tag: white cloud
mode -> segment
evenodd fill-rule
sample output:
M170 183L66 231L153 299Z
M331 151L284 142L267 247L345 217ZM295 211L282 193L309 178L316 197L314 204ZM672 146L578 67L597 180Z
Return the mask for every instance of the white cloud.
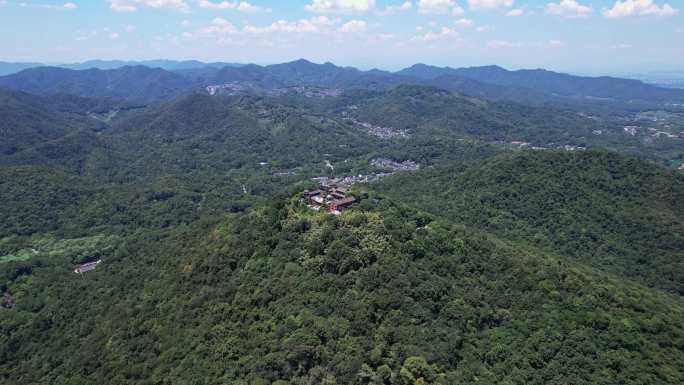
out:
M117 33L111 33L110 35L109 33L109 38L113 40L117 39L119 38L119 34Z
M259 6L256 6L247 2L243 1L241 1L237 7L237 10L241 12L248 13L256 13L263 12L270 13L272 10L269 8L263 8Z
M275 22L270 25L263 27L248 25L243 28L243 32L253 34L276 33L326 33L331 31L331 28L339 23L338 21L329 18L325 16L316 16L309 19L303 19L296 21L292 21L280 20Z
M468 0L469 7L472 9L489 9L508 8L512 7L514 3L514 0Z
M225 1L223 1L216 3L206 0L201 0L198 4L200 8L211 9L221 10L224 9L234 9L237 7L237 3L233 2Z
M236 10L242 12L248 13L271 12L271 8L264 8L257 6L245 1L225 1L215 2L207 0L200 0L198 4L200 8L210 9L217 10Z
M185 27L189 27L192 23L188 20L184 20L180 23L181 25L181 26Z
M609 18L618 18L634 16L652 16L665 17L677 15L679 11L666 3L661 6L658 5L651 0L625 0L623 1L617 0L611 9L604 9L603 14Z
M7 0L0 0L0 6L3 6L7 4L8 3Z
M473 20L465 18L458 19L460 20L455 21L455 25L459 26L460 27L472 27L474 24Z
M394 14L398 12L402 12L411 10L413 8L413 4L412 1L408 0L404 2L405 3L394 5L387 5L383 11L378 12L378 14L385 16Z
M346 33L364 33L367 29L367 22L360 20L353 20L341 25L337 32Z
M437 32L430 31L424 34L416 36L411 41L426 42L434 42L439 40L452 39L458 39L460 36L456 30L447 27L443 27Z
M508 17L518 17L523 15L524 13L525 12L521 9L513 9L506 13L507 18Z
M373 43L378 42L386 42L386 41L395 39L395 34L381 33L379 34L375 34L370 36L369 38L369 42Z
M463 13L463 9L453 0L418 0L417 6L419 13L423 14L442 15L446 15L450 13L456 16Z
M237 3L233 1L223 1L216 3L212 1L205 0L201 0L198 4L200 8L213 9L233 9L237 8Z
M459 16L466 12L465 11L463 8L457 5L452 10L452 15L455 16Z
M561 48L565 47L565 43L563 41L557 40L551 40L548 42L548 46L551 48Z
M213 18L211 25L201 28L195 32L195 37L225 36L229 34L236 33L238 30L234 25L225 19L221 18Z
M487 32L491 30L491 27L487 26L480 26L476 28L477 33L478 32Z
M617 50L626 49L630 49L633 47L632 44L626 43L620 43L616 44L609 46L610 49Z
M35 6L48 9L61 10L73 10L78 8L78 7L75 3L71 2L66 2L65 4L59 5L46 4L42 5L37 5ZM29 5L30 4L23 3L19 3L20 6L24 7ZM0 2L0 6L7 4L7 2Z
M513 42L502 40L492 40L487 43L488 47L493 49L512 48L519 48L524 46L524 44L520 42Z
M170 9L184 12L189 11L189 6L185 0L108 0L110 4L111 9L118 12L132 12L136 11L141 7L146 7L158 9Z
M305 10L314 13L340 14L361 13L367 12L375 8L376 2L375 0L313 0L312 3L305 6Z
M240 44L235 39L240 34L240 30L224 18L217 17L213 19L210 25L197 29L191 32L183 32L181 35L181 39L187 41L192 41L200 39L215 39L218 44Z
M562 0L558 3L548 3L545 8L545 12L548 14L560 16L570 18L574 18L585 17L593 12L593 8L590 6L583 5L579 3L575 0Z
M136 30L136 26L132 25L128 25L125 27L125 31L129 33L131 33L135 31Z

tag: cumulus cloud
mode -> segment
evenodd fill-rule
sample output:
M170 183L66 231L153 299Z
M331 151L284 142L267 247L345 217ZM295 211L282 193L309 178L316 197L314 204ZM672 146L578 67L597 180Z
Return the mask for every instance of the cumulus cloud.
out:
M243 28L243 32L253 34L276 33L276 32L285 33L325 33L330 32L332 28L340 22L337 20L331 19L326 16L316 16L309 19L303 19L295 21L280 20L266 26L256 26L248 25Z
M604 9L603 14L609 18L620 18L634 16L650 16L667 17L677 15L679 11L666 3L661 6L658 5L651 0L617 0L612 8Z
M200 0L198 4L200 8L219 10L236 10L241 12L250 13L267 12L271 12L271 8L265 8L258 6L252 4L246 1L225 1L215 2L207 0Z
M413 8L413 4L412 1L405 1L405 2L401 4L391 5L386 6L383 11L377 12L381 15L390 15L394 14L398 12L402 12L411 10Z
M366 22L361 20L353 20L341 25L337 32L346 33L362 33L366 31L368 26Z
M474 24L473 20L465 18L458 19L460 20L455 21L455 25L459 26L460 27L472 27Z
M189 6L185 0L108 0L110 4L111 9L118 12L132 12L136 11L141 7L146 7L158 9L170 9L183 12L189 11Z
M548 46L551 48L561 48L565 47L565 43L563 41L559 40L551 40L548 42Z
M548 3L545 8L545 12L548 14L570 18L574 18L585 17L592 13L594 9L590 6L579 4L576 0L562 0L558 3Z
M492 40L487 43L488 47L492 49L513 48L519 48L524 46L524 44L520 42L514 42L503 40Z
M270 8L263 8L259 6L256 6L247 2L243 1L241 1L238 5L236 9L241 12L250 13L266 12L269 13L272 11Z
M240 38L240 30L226 19L218 17L212 20L211 24L192 31L183 32L180 37L180 40L187 41L206 40L213 40L218 44L225 45L223 44L241 45L241 43L238 39ZM172 40L180 41L175 36Z
M513 9L506 13L506 16L509 17L518 17L523 15L524 13L525 12L521 9Z
M458 16L464 13L463 8L458 5L456 1L452 0L418 0L417 6L419 13L423 14L440 15L446 15L450 13L455 16Z
M45 9L66 10L73 10L78 8L78 7L75 3L71 2L66 2L65 4L59 5L46 4L44 5L35 5L38 7L47 8ZM7 4L7 2L4 2L0 1L0 6ZM28 4L24 3L20 3L21 6L25 6Z
M305 6L305 10L314 13L340 14L361 13L365 13L375 8L376 2L375 0L313 0L312 3Z
M514 5L514 0L468 0L469 7L473 9L490 9L509 8Z
M221 10L226 9L232 9L236 8L237 4L234 2L224 1L218 2L216 3L211 1L205 0L201 0L198 4L200 8L211 9Z
M442 27L438 32L430 31L424 34L419 35L412 38L412 41L425 42L432 42L449 39L456 40L460 38L458 32L453 29L446 27Z
M228 35L234 34L238 32L238 29L231 23L225 19L221 18L214 18L210 25L201 28L193 32L186 32L182 34L183 39L188 40L192 40L202 38L224 38Z

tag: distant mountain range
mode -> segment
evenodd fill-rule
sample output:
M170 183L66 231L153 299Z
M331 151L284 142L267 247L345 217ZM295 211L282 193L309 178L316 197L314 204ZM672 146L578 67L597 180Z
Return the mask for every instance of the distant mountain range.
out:
M382 90L405 84L434 86L451 91L491 100L510 100L526 104L541 104L549 102L595 102L600 101L626 103L684 103L684 90L653 86L637 80L608 77L582 77L539 69L511 71L497 66L462 68L438 67L420 64L395 72L376 70L364 71L350 67L341 67L330 63L318 64L302 60L266 66L225 63L205 63L197 61L180 61L160 60L141 62L107 61L94 61L59 67L41 67L24 69L17 73L0 77L0 87L45 95L64 93L87 97L108 97L150 101L168 99L188 91L214 85L237 83L249 91L260 91L283 87L306 86L352 89ZM21 69L30 63L3 63L0 68Z
M156 60L134 61L106 60L91 60L79 63L59 65L59 67L77 70L97 68L95 69L116 69L128 66L146 66L152 68L160 68L171 71L204 68L212 68L235 67L241 66L242 64L222 62L214 62L208 63L195 60L187 60L183 61L171 60Z
M228 66L241 66L242 64L222 62L214 62L208 63L195 60L183 60L185 61L159 59L159 60L128 61L116 60L91 60L77 63L59 64L49 64L34 62L4 62L0 61L0 76L4 76L13 74L29 68L42 67L57 67L76 70L96 69L107 70L116 69L128 66L146 66L152 68L160 68L171 71L205 68L220 68Z
M91 69L85 70L73 70L55 67L40 67L28 69L12 75L0 77L0 87L42 95L67 94L85 97L107 97L132 100L160 100L174 97L191 88L193 83L185 77L159 68L151 68L143 66L129 66L110 70Z
M18 62L0 62L0 76L4 76L13 74L29 68L33 68L42 66L44 65L40 63Z
M510 71L498 66L489 66L453 69L448 67L435 67L422 64L418 64L398 72L402 74L428 80L452 76L467 78L485 83L506 87L523 87L539 91L550 95L566 97L616 99L620 100L649 99L665 100L681 98L682 92L675 90L666 90L637 80L616 78L604 76L600 77L585 77L553 72L541 69Z

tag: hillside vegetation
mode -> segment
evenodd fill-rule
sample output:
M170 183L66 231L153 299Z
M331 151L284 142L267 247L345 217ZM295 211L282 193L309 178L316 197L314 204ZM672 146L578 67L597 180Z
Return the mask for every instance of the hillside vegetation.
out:
M5 384L66 384L114 382L120 384L176 383L193 384L439 384L482 383L537 384L560 383L583 384L676 384L684 380L683 304L665 295L591 271L556 256L495 241L374 196L340 218L312 213L297 203L260 208L248 214L170 231L141 233L122 242L114 240L103 265L83 278L70 272L68 261L58 256L1 264L4 289L11 293L14 306L0 311L0 376Z
M397 176L381 183L377 188L392 196L453 220L514 240L523 240L530 244L545 247L607 271L615 272L655 287L684 295L684 179L681 175L636 159L606 152L569 153L525 151L505 154L472 166L446 165L415 173Z
M684 384L684 176L676 169L684 157L679 106L665 107L656 97L647 111L642 103L555 103L556 98L579 100L583 95L550 96L539 89L553 86L555 74L546 74L534 88L483 83L436 68L414 67L412 76L299 61L271 66L225 66L218 64L158 62L183 69L174 72L140 66L81 71L43 67L0 78L0 85L32 92L0 90L0 384L329 385L584 384ZM338 216L312 210L303 203L303 190L316 188L315 177L345 177L357 202ZM76 265L95 262L84 275ZM118 62L84 64L118 66Z

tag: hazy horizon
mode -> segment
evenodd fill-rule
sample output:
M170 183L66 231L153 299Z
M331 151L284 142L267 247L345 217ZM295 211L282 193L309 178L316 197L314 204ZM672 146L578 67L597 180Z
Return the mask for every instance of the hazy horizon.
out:
M286 3L267 0L236 1L230 0L172 0L32 1L0 0L0 48L2 60L16 62L71 63L92 60L191 60L265 64L287 62L303 57L318 63L329 61L341 66L397 70L419 62L439 66L464 67L496 64L508 69L537 68L580 74L618 74L681 71L684 49L679 42L684 35L684 20L679 4L666 0L298 0Z
M306 58L298 58L281 62L265 62L261 63L247 62L236 62L218 59L214 60L201 60L190 58L173 59L165 58L143 59L124 59L112 58L108 59L95 58L79 61L50 62L37 60L36 61L26 62L8 59L0 59L0 63L18 64L29 63L34 63L46 66L70 66L93 62L111 63L115 62L134 63L162 62L163 61L176 62L197 61L205 64L218 63L222 63L240 65L249 65L253 64L261 66L266 66L287 63L299 60L305 60L317 64L331 63L339 67L346 67L355 68L363 71L378 70L392 72L396 72L407 68L417 64L424 64L430 66L458 68L477 67L494 66L498 66L510 71L523 70L533 70L538 69L580 76L614 76L619 77L662 76L667 76L684 77L684 68L678 69L674 68L649 71L610 71L606 72L568 71L546 67L508 67L493 63L471 66L460 65L456 64L450 65L435 65L431 63L418 61L409 65L390 68L380 67L368 67L353 65L340 65L329 60L321 61L316 61Z

